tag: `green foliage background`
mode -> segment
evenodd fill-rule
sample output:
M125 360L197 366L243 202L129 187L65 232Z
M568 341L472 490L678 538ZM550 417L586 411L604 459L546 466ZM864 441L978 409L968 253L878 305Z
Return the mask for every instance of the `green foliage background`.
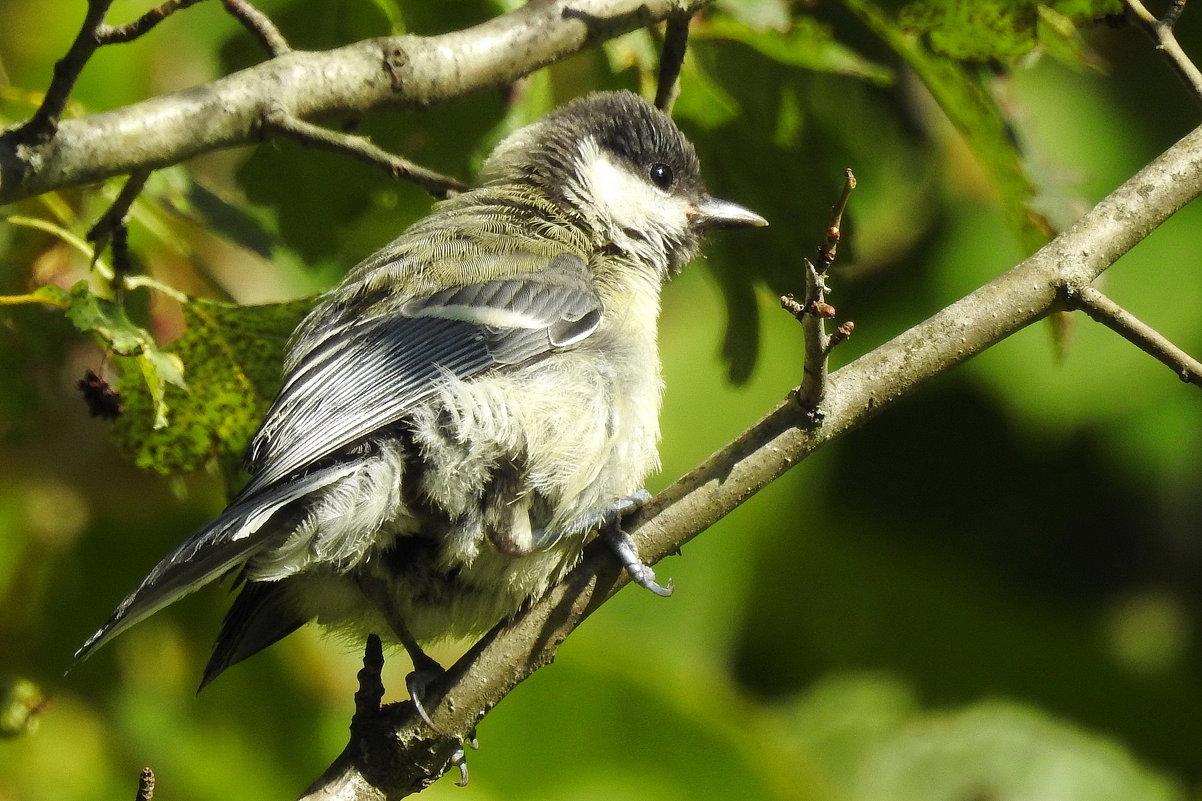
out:
M1202 398L1163 368L1101 327L1075 318L1021 332L803 464L658 568L679 590L668 602L628 590L587 623L558 656L486 718L467 791L439 782L429 797L555 799L1065 800L1202 798ZM211 587L145 622L64 678L71 653L165 550L219 509L239 451L267 399L283 337L304 303L242 310L225 305L275 303L311 296L427 209L424 193L335 155L275 142L156 173L135 209L130 242L141 270L202 302L179 303L156 289L130 290L120 320L90 294L106 289L69 238L86 232L118 185L54 194L0 210L0 296L42 291L44 303L0 305L0 689L16 700L0 709L0 801L129 798L143 764L156 769L162 799L292 798L344 745L358 648L305 629L193 696L227 598ZM936 0L788 3L783 0L726 0L696 22L676 116L697 144L713 191L765 214L772 228L715 237L704 260L667 288L661 333L667 381L661 487L746 427L800 380L801 332L773 298L800 289L798 264L819 242L845 166L859 175L830 300L858 327L834 361L847 362L1006 269L1198 122L1198 105L1135 29L1089 23L1111 3ZM652 86L656 42L639 32L535 75L510 94L487 92L426 112L384 112L356 122L380 144L465 179L502 133L589 89ZM252 40L214 3L199 3L134 43L100 50L76 89L72 114L91 113L198 83L261 59ZM1106 274L1105 291L1194 354L1202 353L1202 209L1191 205ZM511 2L262 0L296 47L321 48L398 29L434 34L490 18ZM84 4L0 3L0 125L27 118L82 19ZM92 419L73 385L90 368L120 384L127 408L116 425ZM1187 51L1202 57L1202 10L1188 7L1178 31ZM384 677L399 697L408 666L399 654ZM130 20L147 4L118 0L109 20ZM127 357L106 356L96 341L119 341ZM167 374L178 355L186 391Z

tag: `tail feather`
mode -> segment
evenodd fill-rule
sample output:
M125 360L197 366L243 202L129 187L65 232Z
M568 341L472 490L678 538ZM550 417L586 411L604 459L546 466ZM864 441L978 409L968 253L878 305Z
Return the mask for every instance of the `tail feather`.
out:
M137 588L126 596L106 623L91 636L75 654L73 667L123 631L182 597L202 587L289 534L303 518L309 507L311 494L351 474L363 464L361 459L336 464L270 487L237 500L212 522L197 530L154 567Z
M202 690L224 670L276 642L294 631L306 622L289 601L286 592L289 579L278 581L246 583L226 615L212 655L205 669L198 691Z

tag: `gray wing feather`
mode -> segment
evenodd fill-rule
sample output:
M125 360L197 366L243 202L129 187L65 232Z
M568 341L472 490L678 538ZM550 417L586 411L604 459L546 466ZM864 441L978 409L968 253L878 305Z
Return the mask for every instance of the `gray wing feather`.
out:
M595 330L600 321L600 303L583 273L583 260L562 255L551 260L555 270L448 289L407 301L395 312L344 327L324 337L287 378L253 442L247 460L254 477L244 492L252 493L360 441L363 437L399 422L413 406L435 393L444 374L469 378L497 368L524 363L558 348L576 344Z

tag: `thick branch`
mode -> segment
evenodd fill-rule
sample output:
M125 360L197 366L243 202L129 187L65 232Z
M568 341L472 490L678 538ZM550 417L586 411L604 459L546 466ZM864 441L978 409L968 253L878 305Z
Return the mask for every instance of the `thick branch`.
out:
M1080 291L1162 222L1202 192L1202 126L1169 149L1038 252L993 281L830 376L823 426L810 427L804 410L790 397L738 438L644 505L628 526L643 558L651 564L674 552L817 449L862 424L921 385L1061 307L1069 290ZM400 797L429 783L444 771L461 738L518 683L551 660L562 641L628 579L604 544L594 543L586 552L585 560L561 583L506 625L491 632L430 688L427 705L438 728L454 737L436 735L416 717L407 703L384 707L373 738L353 741L307 797L326 799L383 799Z
M278 108L299 119L392 106L428 106L480 89L506 85L526 74L603 41L674 15L689 15L709 0L534 0L519 9L466 30L428 37L408 35L367 40L330 51L292 52L205 85L81 119L62 120L55 136L45 143L19 142L10 134L0 138L0 204L140 170L174 164L199 153L256 142L262 138L260 120Z

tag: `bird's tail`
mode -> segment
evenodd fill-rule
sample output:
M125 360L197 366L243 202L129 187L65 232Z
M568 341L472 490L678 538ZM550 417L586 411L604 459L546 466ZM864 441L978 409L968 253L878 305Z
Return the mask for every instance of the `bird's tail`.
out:
M361 468L362 460L349 460L285 480L245 497L240 496L217 518L191 535L152 569L137 588L126 596L109 619L76 651L72 668L120 633L157 611L203 586L289 534L303 519L310 506L312 495Z
M226 615L219 635L197 691L201 690L226 669L290 634L306 622L289 602L287 589L291 577L276 581L250 581L245 584Z

